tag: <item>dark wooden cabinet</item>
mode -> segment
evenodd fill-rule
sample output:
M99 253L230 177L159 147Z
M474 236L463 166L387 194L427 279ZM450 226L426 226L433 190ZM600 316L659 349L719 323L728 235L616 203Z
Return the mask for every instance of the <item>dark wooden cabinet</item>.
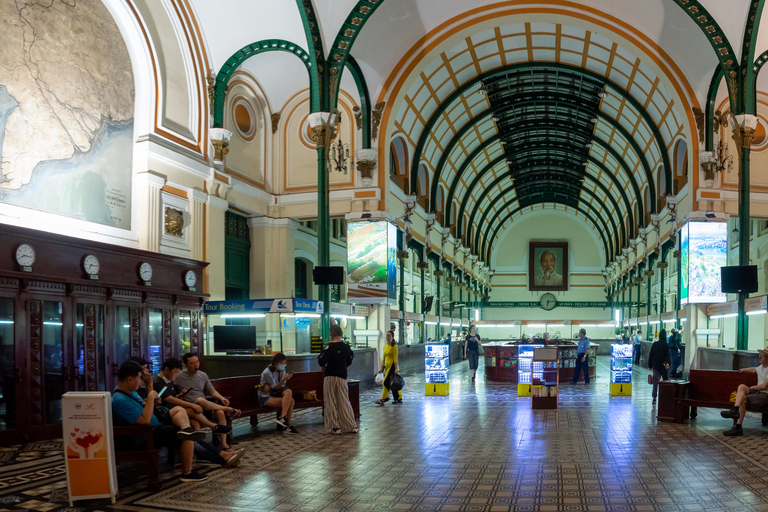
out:
M0 226L0 324L0 445L61 436L61 395L69 391L111 391L116 384L119 365L130 356L140 356L153 361L153 372L167 357L180 357L183 349L202 353L201 308L207 294L186 288L183 275L191 269L202 283L202 272L207 263L4 225ZM36 255L31 267L21 268L16 260L16 249L23 244L33 246ZM100 262L96 280L85 274L82 263L86 255L95 255ZM153 267L151 287L144 283L137 272L144 261ZM160 312L156 334L150 323L152 311ZM151 359L152 343L157 343L157 358Z

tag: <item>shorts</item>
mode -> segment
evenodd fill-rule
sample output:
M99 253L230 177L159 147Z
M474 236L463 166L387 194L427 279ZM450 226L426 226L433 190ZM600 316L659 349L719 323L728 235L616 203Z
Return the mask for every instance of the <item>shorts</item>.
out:
M266 402L271 398L273 397L269 396L263 396L259 395L258 400L259 398L259 405L260 407L264 407L266 406Z
M748 410L760 410L764 408L768 407L768 393L756 390L750 389L749 393L746 397L746 405Z

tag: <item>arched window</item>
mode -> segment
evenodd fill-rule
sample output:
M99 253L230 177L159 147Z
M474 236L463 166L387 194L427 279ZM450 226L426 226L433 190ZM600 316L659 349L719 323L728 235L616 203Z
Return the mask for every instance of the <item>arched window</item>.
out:
M307 264L303 259L295 258L295 298L308 299L307 280Z
M390 145L390 176L406 194L409 193L408 151L405 141L402 137L394 137Z
M437 191L436 203L436 207L437 219L440 224L444 226L444 212L445 208L444 199L445 197L443 185L439 185Z
M681 139L675 144L673 166L673 188L672 193L677 194L684 187L687 182L688 176L688 157L687 144L684 139Z
M419 202L426 211L429 207L428 203L429 195L429 186L426 166L420 163L418 173L418 190Z

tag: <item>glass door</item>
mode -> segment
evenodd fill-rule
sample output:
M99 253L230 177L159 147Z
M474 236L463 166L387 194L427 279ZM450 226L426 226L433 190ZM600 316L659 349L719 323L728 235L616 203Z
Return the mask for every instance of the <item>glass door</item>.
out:
M77 389L81 391L107 391L107 382L113 382L112 354L107 353L104 336L104 305L89 303L76 303L76 334L75 338L77 363Z
M22 403L17 396L20 388L19 383L21 379L21 364L17 363L16 346L14 342L15 331L14 326L14 299L0 296L0 440L1 444L16 442L20 437L17 422L17 404Z

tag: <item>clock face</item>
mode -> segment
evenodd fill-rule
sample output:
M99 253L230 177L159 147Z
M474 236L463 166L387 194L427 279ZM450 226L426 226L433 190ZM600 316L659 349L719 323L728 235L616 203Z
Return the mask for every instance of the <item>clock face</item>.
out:
M194 271L189 270L191 271L187 271L184 277L185 281L185 283L188 287L192 287L195 285L196 281L196 277Z
M17 248L16 253L16 260L19 265L23 267L30 267L34 263L35 259L35 252L32 246L28 244L22 244Z
M96 256L92 255L87 255L83 261L83 268L86 273L90 275L98 275L100 266L99 261Z
M139 273L140 277L143 281L147 282L151 281L152 273L152 268L150 264L144 261L139 268Z
M555 308L557 303L556 297L552 293L547 293L541 296L540 305L543 309L547 310L551 310Z

